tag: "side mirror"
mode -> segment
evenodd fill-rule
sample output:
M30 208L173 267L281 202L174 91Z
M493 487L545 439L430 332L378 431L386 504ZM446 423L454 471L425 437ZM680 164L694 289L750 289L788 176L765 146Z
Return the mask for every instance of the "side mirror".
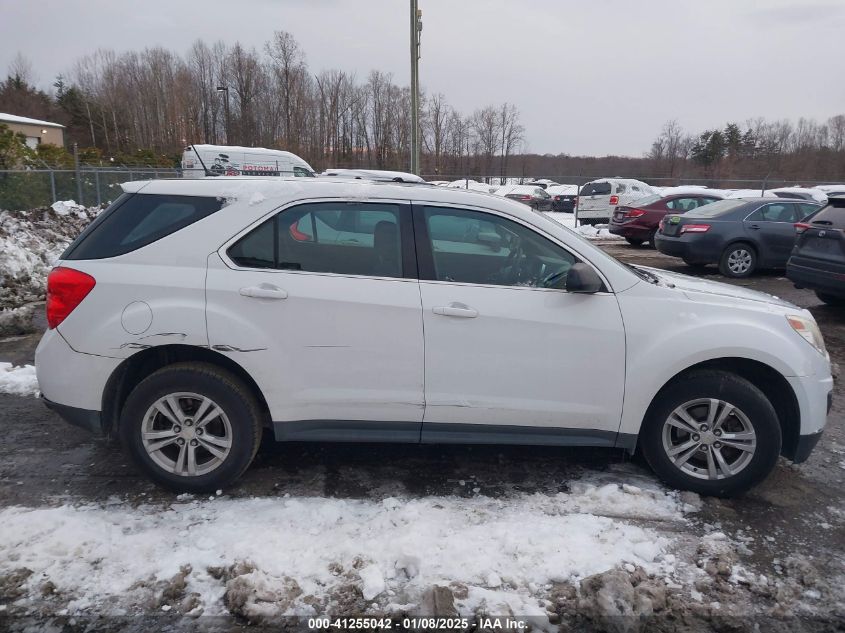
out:
M603 284L601 279L592 267L584 263L579 262L572 265L569 270L567 275L565 287L566 291L572 293L583 293L590 294L598 292L602 289Z

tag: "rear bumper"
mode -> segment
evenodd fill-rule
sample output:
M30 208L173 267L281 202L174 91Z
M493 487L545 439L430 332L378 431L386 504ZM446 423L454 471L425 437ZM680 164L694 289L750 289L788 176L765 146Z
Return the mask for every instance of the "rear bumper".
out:
M41 395L41 398L46 406L58 414L67 422L72 425L82 428L96 435L102 436L105 435L103 430L101 412L97 411L83 409L57 403L51 401Z
M721 251L719 247L708 243L698 235L684 235L680 237L667 237L659 233L655 237L654 246L660 252L672 256L683 258L684 260L699 263L713 263L718 261Z
M610 233L628 238L639 239L649 239L651 234L655 227L650 227L634 223L617 223L610 221L608 228Z
M788 262L786 272L786 277L797 286L845 297L845 275L838 273L810 266L794 263L793 258Z

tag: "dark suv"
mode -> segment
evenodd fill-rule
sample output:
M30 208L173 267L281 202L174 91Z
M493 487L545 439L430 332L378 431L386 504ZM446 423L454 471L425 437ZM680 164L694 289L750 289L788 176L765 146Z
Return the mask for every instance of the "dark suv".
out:
M811 218L795 225L797 237L792 253L787 265L787 277L799 288L807 288L815 291L818 297L825 303L832 305L845 305L845 194L831 195L827 205Z

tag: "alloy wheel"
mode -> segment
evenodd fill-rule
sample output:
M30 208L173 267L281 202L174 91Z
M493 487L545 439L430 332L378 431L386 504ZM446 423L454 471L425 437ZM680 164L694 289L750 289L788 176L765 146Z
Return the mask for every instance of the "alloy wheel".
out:
M141 429L142 444L151 460L166 471L180 476L191 477L204 475L216 469L227 459L232 447L232 429L230 421L220 406L206 396L189 392L177 392L160 398L150 406L144 416Z
M662 434L662 442L665 453L675 467L687 474L700 479L713 480L725 479L736 475L748 466L754 456L757 445L756 433L749 419L740 409L725 401L712 398L702 398L686 402L674 409L664 423Z

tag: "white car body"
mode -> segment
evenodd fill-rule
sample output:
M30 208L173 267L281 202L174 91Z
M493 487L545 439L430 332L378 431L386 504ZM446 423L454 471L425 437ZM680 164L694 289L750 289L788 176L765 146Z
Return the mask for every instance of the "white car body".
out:
M633 449L649 406L663 387L682 372L703 363L742 362L768 368L795 397L794 439L818 436L825 423L832 382L829 359L789 327L788 314L812 321L809 312L764 294L714 282L660 272L660 283L651 283L570 230L519 203L493 196L447 188L323 179L224 179L138 181L122 185L126 193L227 198L229 205L191 225L126 254L102 259L67 259L56 264L92 275L97 285L57 327L46 332L35 355L42 396L69 419L98 431L114 432L116 377L139 358L177 349L226 363L254 382L278 440L350 440L595 445ZM516 222L589 265L604 283L603 290L586 296L558 289L455 282L241 267L226 254L230 246L278 211L317 201L392 202L411 213L411 204L470 210Z
M582 186L577 201L577 219L582 222L587 221L609 221L617 206L629 206L641 198L658 193L655 189L643 182L633 179L611 178L603 178L591 181ZM595 190L597 193L586 193Z
M314 176L314 170L308 163L295 154L283 150L249 147L197 144L186 147L183 152L182 165L183 177L192 179L221 176L288 176L307 177Z

